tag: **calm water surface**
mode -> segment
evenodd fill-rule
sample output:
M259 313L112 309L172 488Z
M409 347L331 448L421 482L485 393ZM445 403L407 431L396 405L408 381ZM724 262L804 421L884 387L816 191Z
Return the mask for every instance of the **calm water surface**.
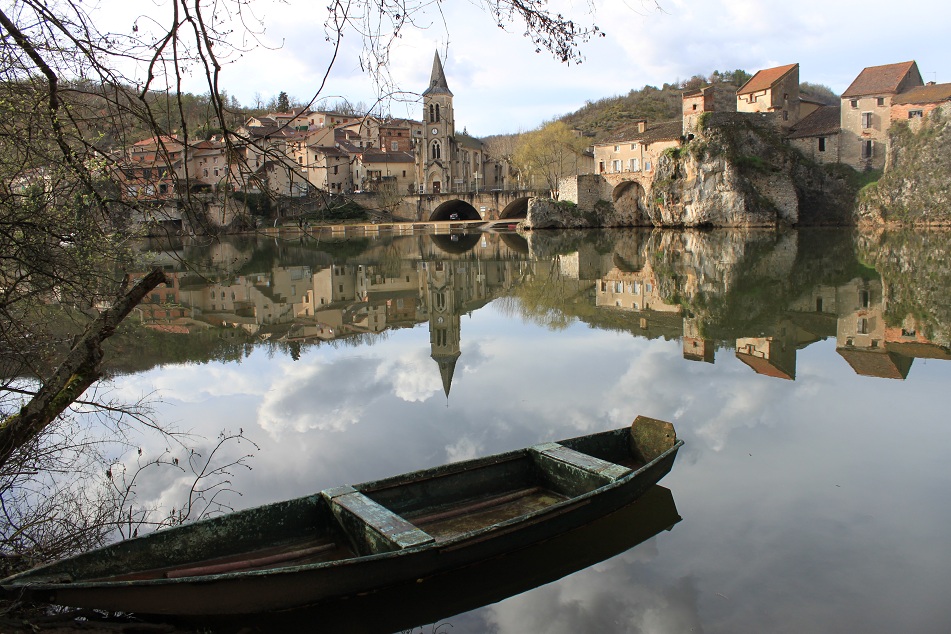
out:
M947 234L909 233L865 235L839 231L670 233L631 231L520 236L494 234L335 239L259 239L203 245L173 245L173 254L201 264L200 276L155 247L146 253L177 278L138 317L148 328L148 350L125 350L116 363L115 387L125 397L156 393L158 417L211 439L222 429L241 430L260 447L249 463L254 470L234 472L232 505L241 508L454 461L621 426L640 414L671 420L686 443L664 485L683 520L629 550L543 586L465 613L439 617L440 632L802 632L806 631L937 632L951 628L951 491L949 396L951 385L951 283ZM174 505L185 483L166 478L139 492L143 499ZM518 561L480 581L489 586L536 565ZM410 614L410 601L446 602L423 594L400 604Z

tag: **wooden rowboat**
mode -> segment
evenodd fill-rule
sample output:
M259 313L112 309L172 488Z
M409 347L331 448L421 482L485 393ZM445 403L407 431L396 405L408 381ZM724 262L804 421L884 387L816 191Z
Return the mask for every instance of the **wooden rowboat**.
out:
M586 524L637 499L670 470L680 445L671 423L639 416L632 426L360 484L324 490L318 494L259 507L134 538L21 573L0 581L5 591L46 603L148 614L199 615L247 614L298 608L329 599L361 593L450 570L525 547Z

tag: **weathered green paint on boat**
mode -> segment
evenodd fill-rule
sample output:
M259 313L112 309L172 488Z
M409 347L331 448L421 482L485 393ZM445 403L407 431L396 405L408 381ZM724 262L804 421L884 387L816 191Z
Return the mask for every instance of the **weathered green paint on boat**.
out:
M639 416L632 426L398 476L259 507L125 541L16 575L0 582L4 589L55 604L154 614L209 615L243 614L293 608L430 575L525 547L586 524L633 501L669 471L680 446L671 423Z

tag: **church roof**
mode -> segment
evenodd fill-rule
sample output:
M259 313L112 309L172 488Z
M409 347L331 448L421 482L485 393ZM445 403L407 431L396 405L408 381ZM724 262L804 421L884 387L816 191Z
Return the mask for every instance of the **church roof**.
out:
M437 50L435 54L429 87L422 93L423 96L432 95L444 95L453 96L449 89L445 75L439 55Z

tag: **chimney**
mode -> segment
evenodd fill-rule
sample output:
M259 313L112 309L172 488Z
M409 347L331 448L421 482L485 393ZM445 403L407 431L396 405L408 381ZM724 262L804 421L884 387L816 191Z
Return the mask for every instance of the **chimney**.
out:
M646 120L641 120L637 122L637 127L638 133L644 133L646 130Z
M936 85L936 82L934 81L930 81L925 85L930 86Z

